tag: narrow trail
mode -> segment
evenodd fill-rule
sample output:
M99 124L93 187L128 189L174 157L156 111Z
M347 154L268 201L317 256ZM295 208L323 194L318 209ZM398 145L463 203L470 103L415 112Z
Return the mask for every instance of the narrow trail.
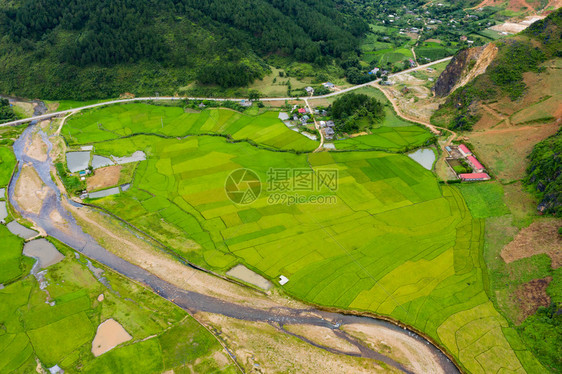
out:
M320 126L317 121L315 115L314 117L313 111L308 101L308 99L303 99L313 119L315 126L316 130L319 132L320 136L320 142L319 146L312 152L315 153L320 152L323 148L324 142L325 140L324 135Z

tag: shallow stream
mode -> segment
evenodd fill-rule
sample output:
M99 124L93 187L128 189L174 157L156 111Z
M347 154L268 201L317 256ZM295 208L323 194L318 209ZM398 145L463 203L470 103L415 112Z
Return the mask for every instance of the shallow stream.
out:
M426 344L446 373L459 373L458 369L438 348L422 337L415 333L386 321L373 318L348 315L317 310L313 308L305 309L282 308L274 309L257 309L225 301L205 295L181 289L159 278L147 271L113 254L98 244L90 235L86 234L67 210L63 207L61 192L51 178L50 173L52 162L49 156L45 161L39 161L26 155L26 147L30 143L33 132L38 131L48 148L48 155L53 147L47 135L31 124L14 144L14 151L18 162L18 168L8 188L9 202L23 217L32 221L50 235L90 258L133 280L143 283L161 296L190 312L207 312L243 320L264 322L281 326L288 324L300 324L326 327L332 329L339 336L347 340L359 348L360 354L343 352L317 345L304 337L299 337L304 341L331 352L375 359L383 362L406 373L411 373L403 365L380 353L367 348L338 327L348 324L363 323L373 324L384 327ZM23 165L27 163L31 164L49 190L44 200L39 214L28 213L20 208L14 196L15 187ZM54 210L68 223L63 231L54 224L50 217ZM67 199L73 206L78 204Z

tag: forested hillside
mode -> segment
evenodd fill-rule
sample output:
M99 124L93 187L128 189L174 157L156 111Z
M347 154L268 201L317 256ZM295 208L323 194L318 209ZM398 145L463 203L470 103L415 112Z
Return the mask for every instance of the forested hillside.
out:
M11 108L8 100L3 98L0 98L0 123L11 121L16 119L16 116L12 108Z
M217 84L223 87L243 86L264 74L268 68L263 59L271 54L283 55L294 59L323 65L357 53L358 39L369 27L360 18L338 7L337 0L109 0L15 0L0 2L0 92L30 97L87 99L114 96L127 91L140 94L170 93L196 80L206 84Z
M534 191L540 198L539 209L542 213L551 214L562 218L562 127L556 134L537 144L529 156L530 163L527 169L527 177L525 181L528 186L531 186Z

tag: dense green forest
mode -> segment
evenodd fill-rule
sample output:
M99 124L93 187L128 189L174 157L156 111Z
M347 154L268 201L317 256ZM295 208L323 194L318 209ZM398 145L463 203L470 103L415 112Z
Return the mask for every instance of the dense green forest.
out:
M499 50L497 56L487 69L485 74L479 76L469 83L453 92L446 101L432 117L432 122L454 129L469 131L479 119L477 111L479 102L483 100L493 100L503 96L507 96L514 100L521 98L525 93L527 87L523 80L523 72L541 72L540 64L549 59L562 56L562 8L543 19L534 23L524 31L516 36L495 42Z
M382 104L374 98L364 94L348 93L336 99L329 109L329 111L336 125L336 129L340 132L353 132L366 127L370 127L384 118L385 114L384 109Z
M128 91L138 94L173 93L194 81L226 87L243 86L266 73L269 67L263 60L272 54L319 65L339 62L357 54L360 37L368 30L368 25L358 16L341 5L339 0L112 0L15 0L10 2L0 1L0 80L0 92L28 97L85 99L115 96Z
M17 119L15 114L13 110L10 105L8 100L3 98L0 98L0 123L8 122Z
M552 214L562 218L562 127L556 134L544 140L536 145L529 156L530 163L527 169L527 177L525 181L526 185L530 186L540 198L539 211L548 214Z

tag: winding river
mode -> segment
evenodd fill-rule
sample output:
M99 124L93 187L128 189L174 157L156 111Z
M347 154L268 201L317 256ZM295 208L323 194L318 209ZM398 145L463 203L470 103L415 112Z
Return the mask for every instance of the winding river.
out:
M265 322L277 326L283 331L295 336L308 343L333 353L376 359L405 373L412 373L404 365L363 345L340 328L343 325L366 323L385 327L405 336L409 339L413 339L426 344L445 373L459 373L457 367L435 346L418 334L383 320L322 311L313 308L303 309L283 308L279 310L253 308L225 301L202 294L181 289L159 278L147 271L113 254L98 244L94 238L84 232L62 203L63 195L50 175L52 164L50 153L53 146L48 136L32 123L14 143L14 151L19 165L8 188L9 200L12 205L23 217L32 221L49 235L59 240L88 257L129 278L142 283L163 297L189 312L208 312L242 320ZM15 196L16 185L24 164L32 166L48 189L39 214L34 214L21 209ZM343 352L330 348L318 345L304 337L293 334L283 329L285 324L299 324L326 327L332 329L336 335L357 347L360 353ZM36 131L40 134L48 149L46 161L38 161L27 154L27 149ZM67 223L63 231L53 223L51 217L54 212L59 214ZM65 199L71 204L81 206L71 200ZM233 353L229 352L234 359Z

